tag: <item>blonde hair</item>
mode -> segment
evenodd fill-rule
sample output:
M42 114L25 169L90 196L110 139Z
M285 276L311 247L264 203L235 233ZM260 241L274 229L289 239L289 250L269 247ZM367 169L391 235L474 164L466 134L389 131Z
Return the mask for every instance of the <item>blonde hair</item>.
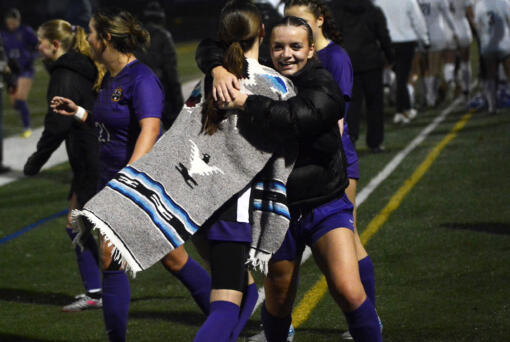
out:
M60 42L62 49L66 52L73 50L91 58L89 42L87 40L87 35L82 26L74 26L62 19L55 19L43 23L39 28L38 32L41 37L47 39L51 42L55 40ZM97 70L97 77L94 83L93 89L97 91L101 85L104 75L106 71L105 67L101 64L94 62Z

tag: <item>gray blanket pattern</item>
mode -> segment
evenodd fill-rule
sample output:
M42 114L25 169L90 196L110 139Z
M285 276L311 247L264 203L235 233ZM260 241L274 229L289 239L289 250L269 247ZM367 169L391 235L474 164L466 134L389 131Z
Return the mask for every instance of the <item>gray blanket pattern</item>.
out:
M87 232L86 225L78 223L86 217L115 248L116 253L132 275L151 266L171 251L185 242L227 201L255 182L255 177L264 169L264 182L258 184L269 185L267 191L277 191L285 193L284 185L295 161L297 149L295 142L285 142L269 139L251 129L249 120L240 113L231 112L220 125L220 129L213 135L202 134L201 112L204 101L204 78L195 88L172 127L159 139L150 152L132 164L124 168L95 196L79 211L75 211L73 215L80 231L77 241ZM254 206L252 229L253 241L248 263L266 273L268 260L282 243L290 218L284 201L277 202L263 201ZM273 70L260 65L257 61L248 59L248 79L241 79L242 91L249 94L260 94L276 99L287 99L295 95L293 84Z

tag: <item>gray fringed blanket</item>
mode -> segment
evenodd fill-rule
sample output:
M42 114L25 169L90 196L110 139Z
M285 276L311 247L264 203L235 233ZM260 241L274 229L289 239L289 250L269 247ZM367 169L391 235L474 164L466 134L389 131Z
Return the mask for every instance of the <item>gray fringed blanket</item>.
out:
M86 225L80 224L82 217L88 219L115 248L115 255L119 257L133 276L139 271L147 269L171 251L185 242L224 204L249 186L258 190L259 197L253 198L252 225L253 242L248 264L266 273L270 256L279 248L287 229L290 217L286 202L285 184L296 157L297 149L295 142L272 140L251 129L249 120L241 114L231 113L220 125L220 129L213 135L202 134L202 105L204 101L204 79L193 91L171 129L164 134L149 152L131 165L124 168L95 196L84 206L83 210L72 212L80 230L77 242L87 231ZM257 61L248 59L248 79L241 79L242 91L249 94L260 94L276 99L287 99L295 95L293 84L273 70L260 65ZM254 179L264 168L263 177Z

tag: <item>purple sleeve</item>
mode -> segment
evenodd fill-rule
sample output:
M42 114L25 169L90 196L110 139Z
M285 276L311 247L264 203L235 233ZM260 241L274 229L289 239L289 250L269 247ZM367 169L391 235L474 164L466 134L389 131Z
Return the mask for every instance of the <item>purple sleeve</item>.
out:
M133 90L133 106L135 115L138 120L150 117L154 117L161 118L164 105L164 96L162 86L160 82L154 74L145 74L137 79L136 83Z
M346 52L341 50L337 50L333 57L335 63L331 63L330 67L328 69L333 76L340 88L344 96L348 96L350 100L352 95L353 77L353 70L351 62L349 57Z
M24 26L24 30L25 40L27 46L34 49L35 50L37 46L38 40L36 35L32 28L28 26Z

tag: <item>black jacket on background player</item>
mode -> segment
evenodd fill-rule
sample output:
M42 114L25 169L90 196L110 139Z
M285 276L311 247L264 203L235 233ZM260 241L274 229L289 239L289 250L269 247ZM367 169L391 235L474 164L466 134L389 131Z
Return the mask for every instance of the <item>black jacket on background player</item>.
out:
M29 175L36 175L54 152L64 140L73 175L70 193L76 193L80 207L95 194L98 181L98 159L99 145L95 129L81 123L72 117L55 114L49 107L49 103L54 96L62 96L70 99L88 110L93 110L96 94L92 89L97 76L97 70L91 59L84 55L74 51L70 51L59 58L49 66L50 78L47 93L48 111L45 117L43 133L37 145L37 150L28 159L24 167L24 174Z
M162 122L165 129L169 128L179 113L183 106L184 102L183 96L177 70L177 57L175 45L171 33L162 26L154 22L147 22L144 26L150 34L150 47L144 52L140 51L136 53L136 57L142 62L150 67L157 76L163 85L165 98L165 105L162 117Z
M380 8L372 4L371 0L335 0L328 3L332 11L343 38L342 46L348 53L350 57L354 72L359 72L378 68L382 68L385 64L385 57L388 64L392 64L394 59L389 32L387 26L385 15Z
M345 156L337 122L343 117L345 104L343 96L332 76L321 64L317 59L311 59L301 71L290 77L297 90L298 96L292 98L287 101L276 101L263 96L249 95L245 105L245 115L251 115L254 125L261 126L263 130L269 134L291 134L297 137L299 145L299 151L298 158L287 182L287 193L288 205L292 213L305 212L334 199L342 196L348 184ZM196 59L199 67L204 73L209 74L212 68L221 64L223 57L223 51L215 41L208 39L202 41L197 49Z

